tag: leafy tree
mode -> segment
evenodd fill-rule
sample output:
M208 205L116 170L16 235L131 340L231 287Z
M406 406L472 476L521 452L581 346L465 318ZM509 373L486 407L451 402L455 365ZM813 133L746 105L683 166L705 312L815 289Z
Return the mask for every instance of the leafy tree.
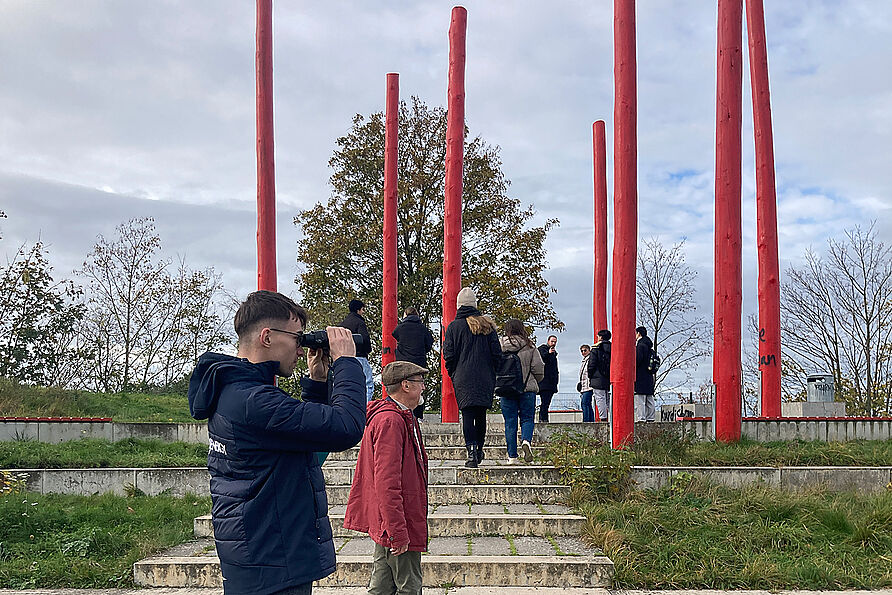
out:
M47 250L41 241L30 247L21 246L0 273L0 375L25 382L46 385L66 385L72 371L88 355L75 344L76 329L84 315L84 306L78 303L82 292L71 280L56 282L53 278Z
M298 273L295 282L317 325L340 322L347 311L347 304L352 297L366 301L369 325L375 344L380 342L381 321L384 137L384 117L380 111L369 116L355 115L350 132L336 140L337 147L329 163L334 172L330 179L334 191L328 200L298 214L294 219L304 236L298 247ZM564 328L549 299L554 290L542 276L547 267L544 243L548 231L559 222L551 218L540 226L529 226L534 210L508 194L510 181L503 174L499 150L478 137L469 140L466 130L463 184L463 284L477 290L481 309L500 322L515 317L535 328ZM444 196L446 112L442 107L430 108L414 96L410 103L400 103L398 177L398 298L400 307L416 306L427 324L439 324L442 296L443 224Z
M671 393L690 383L697 360L709 354L709 323L701 317L696 316L696 298L695 283L697 272L685 262L684 241L678 242L668 249L655 237L644 241L643 246L638 255L637 290L636 302L638 318L641 324L647 328L662 362L656 377L655 393Z

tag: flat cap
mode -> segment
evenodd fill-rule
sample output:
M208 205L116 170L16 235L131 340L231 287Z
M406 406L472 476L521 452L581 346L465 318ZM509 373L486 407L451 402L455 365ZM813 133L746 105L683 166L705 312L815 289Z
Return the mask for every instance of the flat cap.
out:
M428 369L407 361L395 361L386 365L382 371L381 377L383 386L390 386L395 385L412 376L427 374L429 371Z

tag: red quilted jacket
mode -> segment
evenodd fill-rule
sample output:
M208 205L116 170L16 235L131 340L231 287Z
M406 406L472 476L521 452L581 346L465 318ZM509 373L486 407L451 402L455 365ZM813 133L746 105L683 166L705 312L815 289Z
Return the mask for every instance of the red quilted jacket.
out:
M428 538L427 516L428 504L427 488L428 480L428 459L424 449L419 426L411 410L402 410L397 403L389 399L371 401L367 407L367 424L363 437L348 501L344 524L345 528L368 533L375 542L388 548L398 548L408 543L410 551L426 551Z

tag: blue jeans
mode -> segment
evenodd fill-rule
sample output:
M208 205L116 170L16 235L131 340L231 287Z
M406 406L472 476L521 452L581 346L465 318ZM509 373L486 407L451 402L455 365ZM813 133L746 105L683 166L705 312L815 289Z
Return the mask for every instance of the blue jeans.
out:
M361 357L356 357L362 366L365 374L367 397L367 402L372 400L374 393L374 382L372 369L367 358Z
M592 404L593 390L589 390L581 393L582 422L594 422L595 420L594 410Z
M505 422L505 431L507 451L510 458L518 458L517 442L518 417L520 421L521 437L523 441L531 441L533 436L536 396L536 392L525 392L518 399L502 398L500 402L502 412Z

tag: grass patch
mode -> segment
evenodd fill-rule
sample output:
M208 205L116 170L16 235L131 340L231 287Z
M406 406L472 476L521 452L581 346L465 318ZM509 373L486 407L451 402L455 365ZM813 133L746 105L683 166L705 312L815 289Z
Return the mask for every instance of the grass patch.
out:
M185 394L107 393L68 390L55 387L40 387L21 384L13 380L0 377L0 416L59 417L109 417L118 422L196 422L189 414L188 400Z
M557 432L546 445L544 457L559 467L585 465L623 465L688 466L759 466L770 467L795 466L892 466L892 440L880 441L863 440L846 442L792 441L762 443L744 439L737 443L727 444L699 440L691 434L684 434L679 430L656 430L637 437L633 448L623 451L614 451L609 446L588 434L573 432Z
M133 586L132 566L136 561L192 538L194 517L210 509L210 497L194 497L178 498L167 496L125 498L108 494L96 496L47 495L20 493L0 496L0 588L26 589L31 588L105 588Z
M56 444L28 441L0 442L0 468L16 469L37 468L85 468L108 467L198 467L207 465L207 445L178 442L169 443L158 440L125 439L114 443L103 439L82 439Z
M811 465L890 465L891 442L815 443L801 442L761 444L744 441L736 445L699 443L686 436L665 432L639 439L632 450L614 451L584 435L557 435L545 449L571 487L570 504L588 518L582 537L588 544L606 553L616 565L615 589L874 589L892 587L892 489L880 494L829 493L820 491L788 492L754 485L739 490L716 485L690 473L678 473L666 487L651 492L631 490L631 465L750 466Z
M586 502L578 507L589 519L582 538L607 554L616 564L615 588L678 589L682 588L735 589L873 589L892 587L892 492L864 495L815 492L789 493L755 486L739 490L713 485L694 476L680 476L667 487L656 491L631 493L619 501Z

